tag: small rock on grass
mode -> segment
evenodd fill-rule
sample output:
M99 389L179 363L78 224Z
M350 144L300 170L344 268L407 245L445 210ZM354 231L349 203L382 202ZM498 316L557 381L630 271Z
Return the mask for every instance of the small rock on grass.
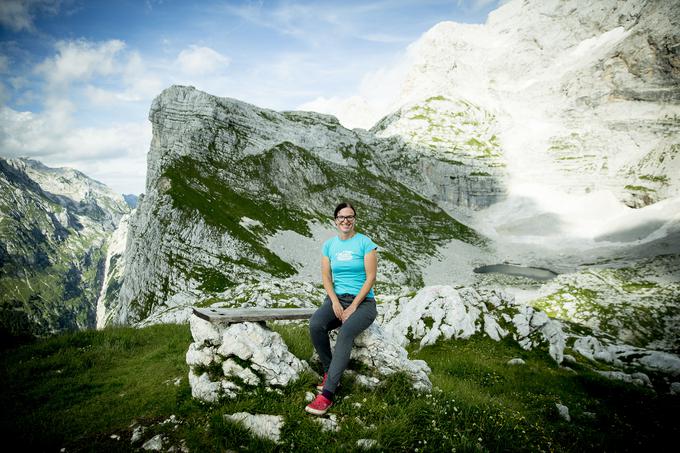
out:
M506 363L509 365L523 365L526 363L523 359L519 358L513 358Z
M141 440L145 429L143 426L135 426L132 433L131 442L135 443Z
M357 442L357 446L360 448L365 449L369 449L374 447L377 446L377 441L374 439L359 439Z
M570 422L571 420L568 407L559 403L555 403L558 410L559 416L565 420L565 421Z
M161 451L163 447L163 438L161 434L158 434L143 444L142 448L145 450L154 451Z
M571 355L567 354L564 354L563 359L564 362L571 364L576 364L578 363L576 359Z
M225 415L225 418L233 421L242 423L247 429L255 435L261 437L271 440L276 443L280 442L281 429L284 423L283 417L279 416L263 414L251 414L244 412Z
M321 430L325 432L332 431L337 432L341 429L337 420L337 415L331 413L328 418L320 417L314 419L317 424L321 425Z
M672 382L670 386L670 393L673 395L680 395L680 382Z

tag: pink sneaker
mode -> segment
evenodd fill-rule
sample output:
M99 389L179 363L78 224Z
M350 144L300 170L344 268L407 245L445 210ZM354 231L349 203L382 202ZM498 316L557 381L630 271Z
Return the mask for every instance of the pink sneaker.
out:
M319 416L324 415L333 404L333 402L325 397L320 393L312 402L305 407L305 411L311 414Z
M321 392L327 380L328 375L326 374L328 373L324 373L322 382L316 386L317 391Z
M325 373L323 379L321 383L316 385L317 392L322 392L328 377L327 373ZM340 387L340 383L338 383L338 384L336 387L336 392Z

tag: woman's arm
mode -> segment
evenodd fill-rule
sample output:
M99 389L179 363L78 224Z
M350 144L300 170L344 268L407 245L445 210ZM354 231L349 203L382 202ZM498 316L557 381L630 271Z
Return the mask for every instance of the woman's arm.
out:
M334 290L331 267L329 258L327 256L323 256L321 265L322 275L322 279L323 285L331 301L334 314L339 319L341 319L343 309Z
M377 271L377 253L375 249L364 255L364 264L366 275L366 279L361 289L354 299L351 305L346 309L344 311L341 318L344 322L352 314L370 291L374 284L375 284Z

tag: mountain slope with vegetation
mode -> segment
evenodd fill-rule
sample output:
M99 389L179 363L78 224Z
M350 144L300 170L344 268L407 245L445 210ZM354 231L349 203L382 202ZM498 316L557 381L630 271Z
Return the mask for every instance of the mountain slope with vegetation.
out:
M482 237L453 218L432 201L401 182L399 172L406 167L392 164L399 155L408 155L403 143L390 139L380 139L365 131L344 129L334 117L308 112L277 112L256 107L236 100L212 96L190 87L175 86L166 90L155 100L150 113L154 133L149 158L149 170L145 197L130 220L124 282L119 294L119 309L116 322L135 323L169 306L173 297L184 297L180 304L185 306L244 282L295 276L301 265L273 251L277 234L288 232L296 235L299 246L318 252L322 241L332 230L332 208L346 198L356 206L358 213L357 228L369 235L380 246L381 260L380 282L386 288L392 285L422 286L422 274L417 262L424 256L436 254L439 245L454 239L478 245L485 241ZM318 263L318 253L311 252L314 263ZM312 244L302 245L307 238Z
M74 170L66 168L49 168L31 159L0 159L0 294L0 336L43 335L61 331L94 327L96 316L96 303L102 280L103 262L106 251L102 246L123 215L129 211L122 198L100 183Z

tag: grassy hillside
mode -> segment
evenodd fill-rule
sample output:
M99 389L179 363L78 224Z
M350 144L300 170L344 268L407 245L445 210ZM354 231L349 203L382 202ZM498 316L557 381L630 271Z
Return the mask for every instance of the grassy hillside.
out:
M317 381L308 374L279 394L261 389L214 406L192 400L184 355L192 339L187 325L160 325L142 329L120 328L64 334L0 352L1 434L25 451L127 451L140 449L143 443L158 433L167 437L162 449L185 446L189 451L314 451L318 446L325 451L352 451L359 439L375 439L383 451L633 451L653 450L666 440L677 440L680 428L676 422L680 406L680 398L603 379L584 365L574 367L577 373L559 368L544 352L526 352L510 341L497 343L487 338L443 342L410 355L427 361L432 369L431 379L437 390L429 397L412 392L403 376L394 376L373 392L357 387L350 378L343 378L337 405L331 410L340 420L340 432L322 432L314 417L304 413L305 395ZM253 437L241 426L224 420L223 415L241 411L285 416L281 445ZM274 327L283 335L293 353L307 360L313 351L304 324ZM566 422L559 417L555 402L569 406L572 422ZM508 359L521 356L527 365L509 366ZM145 428L139 440L131 442L133 432Z

